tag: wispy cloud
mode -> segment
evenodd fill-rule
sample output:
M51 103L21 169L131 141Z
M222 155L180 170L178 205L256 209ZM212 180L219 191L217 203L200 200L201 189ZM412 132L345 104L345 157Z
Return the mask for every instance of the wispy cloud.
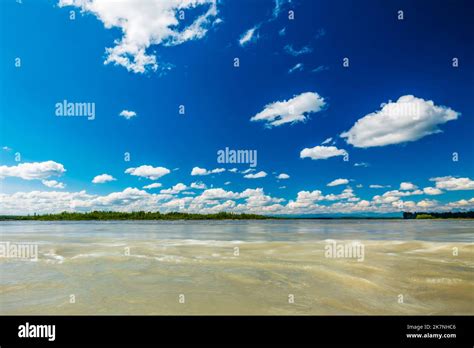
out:
M257 29L258 31L258 26L256 26L249 29L242 34L239 40L239 44L243 47L249 44L249 43L253 43L257 41L259 37L258 34Z
M292 0L274 0L273 19L276 19L280 14L283 10L285 5L292 2L290 1Z
M376 184L373 184L369 185L369 188L378 189L385 188L389 188L392 186L388 185L382 185Z
M326 139L320 144L323 145L330 143L333 139L334 138L330 137Z
M280 126L287 123L292 123L303 122L307 120L309 114L319 112L325 107L326 103L323 97L321 97L318 93L312 92L304 92L306 93L299 94L288 100L274 102L266 105L264 109L249 120L256 122L258 121L265 122L267 127Z
M293 56L299 56L305 54L311 53L314 50L309 46L304 46L300 49L294 49L292 45L290 44L288 44L284 46L284 48L285 52Z
M160 183L154 183L150 184L142 187L145 189L150 189L159 188L163 185Z
M303 63L297 63L297 64L293 66L293 67L288 70L288 73L291 74L296 71L302 71L304 67Z
M339 185L344 185L349 183L349 180L344 178L338 178L340 179L336 179L327 184L328 187L338 186Z
M358 167L369 167L369 164L365 162L357 162L353 164L355 165L353 166Z
M311 70L312 73L317 73L329 70L329 67L328 67L324 65L321 65Z

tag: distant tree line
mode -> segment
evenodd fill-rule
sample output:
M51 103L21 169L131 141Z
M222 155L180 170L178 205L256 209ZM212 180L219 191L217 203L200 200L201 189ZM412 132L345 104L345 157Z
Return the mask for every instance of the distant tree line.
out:
M403 218L406 219L445 219L468 218L474 218L474 211L469 211L467 212L428 212L430 213L424 212L403 212Z
M78 212L65 212L54 214L14 215L0 215L0 221L13 220L62 221L101 220L253 220L276 219L294 219L295 217L288 216L288 217L267 216L255 214L239 214L223 212L212 214L200 214L173 212L167 213L139 211L135 212L94 211L82 213ZM474 210L467 212L432 212L428 213L424 212L403 212L403 219L443 219L466 218L474 218ZM314 217L309 219L337 219L341 218L350 219L370 219L370 217L342 217ZM390 219L397 219L395 216ZM371 217L377 219L380 217Z
M56 214L50 214L19 216L0 216L0 220L38 220L42 221L77 220L239 220L244 219L246 220L269 219L270 217L254 214L238 214L223 212L212 214L195 214L175 212L166 213L141 211L133 212L96 211L83 213L77 212L64 212Z

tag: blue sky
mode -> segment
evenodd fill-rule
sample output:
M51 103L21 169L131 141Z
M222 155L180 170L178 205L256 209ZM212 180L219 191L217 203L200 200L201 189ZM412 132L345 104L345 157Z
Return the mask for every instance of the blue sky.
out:
M175 210L204 212L229 211L273 214L392 213L404 210L464 210L474 208L472 120L474 30L468 1L248 1L152 1L108 3L96 0L30 1L17 2L4 0L0 2L1 69L0 125L0 213L10 214L72 210ZM218 163L217 151L228 149L257 152L257 166L248 173L249 163ZM64 101L95 106L95 118L57 116L56 104ZM284 172L288 179L276 178ZM161 187L143 188L154 183Z

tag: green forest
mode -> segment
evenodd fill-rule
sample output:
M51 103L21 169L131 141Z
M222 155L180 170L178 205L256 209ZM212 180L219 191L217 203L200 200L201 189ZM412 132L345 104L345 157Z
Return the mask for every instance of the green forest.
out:
M97 220L253 220L276 219L353 219L377 219L378 217L359 217L355 216L329 217L319 217L289 216L281 217L260 215L256 214L239 214L223 212L212 214L200 214L173 212L166 213L141 211L135 212L94 211L82 213L78 212L64 212L56 214L13 215L0 215L0 221L15 220L59 221L74 221ZM467 212L403 212L402 219L470 219L474 218L474 210ZM397 219L397 217L392 217L389 219ZM386 219L386 217L379 218Z
M194 214L174 212L166 213L137 211L139 212L125 212L103 211L94 211L83 213L75 212L64 212L57 214L52 214L17 216L0 216L0 220L30 220L51 221L68 220L66 221L87 220L246 220L269 219L267 216L252 214L238 214L223 212L212 214Z
M430 213L424 212L413 212L415 213L407 212L403 212L403 218L406 219L456 219L461 218L466 219L470 219L474 218L474 211L470 211L466 212L428 212Z

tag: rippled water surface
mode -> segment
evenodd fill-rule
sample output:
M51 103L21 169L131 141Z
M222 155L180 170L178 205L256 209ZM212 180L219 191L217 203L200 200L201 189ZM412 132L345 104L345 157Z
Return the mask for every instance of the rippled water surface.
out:
M376 220L285 220L281 221L188 221L166 222L147 221L105 222L0 222L1 242L32 243L38 246L37 261L0 257L0 314L474 314L474 221L462 220L428 221ZM363 246L363 259L352 257L327 257L327 245L351 245L356 242Z

